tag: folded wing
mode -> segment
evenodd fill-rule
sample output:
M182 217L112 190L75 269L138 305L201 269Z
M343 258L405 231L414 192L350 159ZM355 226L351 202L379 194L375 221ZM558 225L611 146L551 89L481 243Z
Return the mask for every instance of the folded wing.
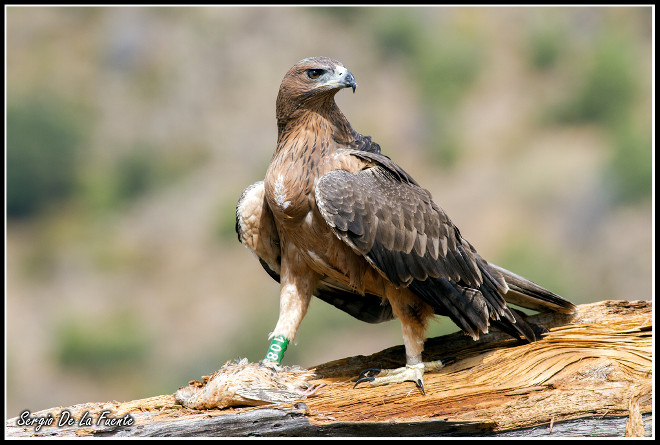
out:
M369 167L357 172L334 170L322 176L317 185L315 199L320 212L339 238L361 255L386 278L398 287L406 286L421 299L433 307L436 313L448 316L465 332L475 338L482 332L487 332L492 319L499 326L504 325L520 336L532 341L536 337L532 329L506 305L504 295L510 290L501 271L487 263L463 237L444 211L432 201L430 193L418 185L406 172L384 155L343 149L342 156L356 156L369 162ZM525 306L525 298L520 297L518 303ZM533 306L545 306L542 301Z

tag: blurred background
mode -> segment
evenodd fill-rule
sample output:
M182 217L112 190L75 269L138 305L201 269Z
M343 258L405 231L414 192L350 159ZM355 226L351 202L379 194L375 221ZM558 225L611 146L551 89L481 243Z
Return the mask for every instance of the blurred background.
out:
M422 184L484 258L519 273L579 304L609 299L650 300L652 295L652 12L651 7L503 7L327 8L277 7L7 7L6 12L6 200L7 224L6 273L6 416L75 403L134 399L169 393L237 358L262 359L277 319L279 288L234 234L235 204L243 188L263 177L276 142L275 100L282 77L293 64L305 57L323 55L341 60L360 84L355 95L342 90L336 100L356 130L375 139L388 154ZM370 354L402 342L399 322L366 325L316 299L283 363L309 366L357 354ZM458 330L447 318L432 324L429 337Z

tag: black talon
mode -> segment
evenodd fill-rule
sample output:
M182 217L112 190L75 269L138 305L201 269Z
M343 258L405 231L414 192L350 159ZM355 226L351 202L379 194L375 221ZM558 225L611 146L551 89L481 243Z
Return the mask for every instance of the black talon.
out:
M360 372L358 379L362 378L367 376L368 373L373 372L374 372L374 375L378 375L382 370L379 368L367 368Z
M358 379L353 388L354 389L355 389L357 385L363 382L368 381L370 382L375 380L375 377L363 377L359 379Z
M373 375L377 375L381 372L381 368L368 368L362 371L361 371L355 384L353 388L354 389L358 384L363 382L368 381L370 382L375 380L375 377L366 375L372 372L376 373Z
M443 365L445 365L452 364L456 362L456 357L448 357L446 358L440 359Z
M422 380L420 379L418 379L416 383L422 394L423 395L425 395L425 392Z

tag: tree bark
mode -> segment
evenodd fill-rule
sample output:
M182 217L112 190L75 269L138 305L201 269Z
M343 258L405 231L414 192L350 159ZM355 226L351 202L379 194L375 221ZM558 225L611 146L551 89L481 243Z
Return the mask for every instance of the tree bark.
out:
M540 341L524 344L495 331L475 341L459 332L426 341L424 360L456 357L455 363L424 376L426 395L422 395L413 383L373 387L365 383L353 390L355 378L365 368L392 368L404 365L404 349L400 345L371 355L346 358L316 366L313 383L326 383L316 396L292 403L228 409L193 410L177 405L172 394L127 402L89 403L47 410L6 421L6 436L389 436L483 436L487 435L526 436L552 435L575 436L598 436L651 435L652 391L652 304L648 301L604 301L579 306L576 314L570 316L553 313L538 314L528 318L551 331ZM48 420L48 414L52 425L25 424L28 418ZM75 422L71 425L57 426L67 416ZM80 425L82 419L92 423Z

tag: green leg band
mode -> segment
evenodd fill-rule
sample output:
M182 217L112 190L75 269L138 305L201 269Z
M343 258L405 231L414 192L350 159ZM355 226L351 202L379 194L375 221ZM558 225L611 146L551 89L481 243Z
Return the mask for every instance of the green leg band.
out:
M280 365L285 351L290 341L282 336L278 336L273 338L269 347L265 359Z

